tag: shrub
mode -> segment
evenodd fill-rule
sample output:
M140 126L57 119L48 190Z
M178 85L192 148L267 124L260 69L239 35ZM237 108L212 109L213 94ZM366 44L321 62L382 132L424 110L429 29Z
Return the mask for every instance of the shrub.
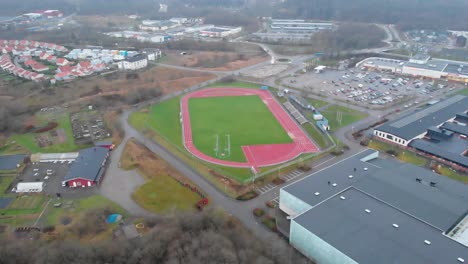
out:
M237 197L236 199L241 201L245 201L250 200L258 196L258 195L259 194L254 191L250 191L248 192L247 192Z
M305 172L310 171L312 169L311 166L307 165L303 165L299 167L299 169Z
M264 210L259 208L255 208L253 211L254 216L259 217L263 216L265 213L265 211Z
M46 126L36 129L37 130L33 132L36 133L41 133L49 131L55 129L58 125L58 123L54 122L49 122Z
M282 179L278 177L277 177L273 179L272 182L272 183L276 185L280 185L286 182Z
M262 222L266 227L275 232L277 232L276 221L277 220L273 217L269 215L268 214Z
M398 152L394 150L387 150L386 153L393 156L397 156L398 154Z
M47 233L55 231L55 226L51 225L47 226L45 226L42 230L43 233Z
M269 202L266 202L266 206L270 208L276 208L276 204L271 201L267 201Z

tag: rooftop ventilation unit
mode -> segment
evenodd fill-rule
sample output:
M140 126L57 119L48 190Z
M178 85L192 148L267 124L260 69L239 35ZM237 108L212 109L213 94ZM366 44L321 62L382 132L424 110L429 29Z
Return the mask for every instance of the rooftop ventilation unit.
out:
M337 186L337 183L333 183L332 186L335 187Z
M343 196L340 196L341 201L342 200L343 200L347 199Z
M369 214L371 213L371 210L367 209L365 209L365 212Z
M400 226L398 224L394 224L392 225L394 228L398 228Z
M424 243L428 245L431 245L431 242L427 240L424 240Z
M351 179L355 176L352 175L349 175L348 178Z
M369 169L366 167L365 166L364 171L367 171Z
M313 193L317 196L321 193L318 192Z
M464 263L464 259L460 257L457 259L457 260L462 263Z

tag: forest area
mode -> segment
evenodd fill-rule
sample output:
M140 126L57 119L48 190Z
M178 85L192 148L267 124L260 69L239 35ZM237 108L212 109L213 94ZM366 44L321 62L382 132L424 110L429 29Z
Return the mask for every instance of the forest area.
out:
M97 263L131 264L162 263L185 263L198 264L222 263L233 264L239 263L278 264L293 264L311 263L281 239L277 237L266 243L255 238L240 225L236 220L219 212L211 211L198 214L184 215L146 219L145 226L151 230L145 235L135 240L117 239L84 244L78 241L64 240L59 239L47 242L40 240L20 239L13 242L2 241L3 245L0 249L0 263L14 264ZM103 219L99 219L98 214L90 213L88 217L71 231L85 236L90 232L98 232Z
M372 23L397 24L404 30L425 28L426 29L437 29L468 30L468 17L466 11L468 8L468 1L464 0L453 0L449 1L443 0L356 0L352 1L342 0L289 0L285 2L274 12L273 17L278 18L293 18L327 20L350 21Z

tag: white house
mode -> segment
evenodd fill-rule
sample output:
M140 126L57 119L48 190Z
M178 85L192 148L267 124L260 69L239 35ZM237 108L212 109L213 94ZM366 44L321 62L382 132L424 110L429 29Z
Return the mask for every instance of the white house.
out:
M45 182L22 182L18 183L16 188L14 191L17 193L30 193L37 192L35 193L41 192L43 191L44 183Z
M148 59L146 55L144 54L138 54L138 55L131 57L128 58L122 61L118 62L118 68L121 70L136 70L141 69L147 67L148 63Z

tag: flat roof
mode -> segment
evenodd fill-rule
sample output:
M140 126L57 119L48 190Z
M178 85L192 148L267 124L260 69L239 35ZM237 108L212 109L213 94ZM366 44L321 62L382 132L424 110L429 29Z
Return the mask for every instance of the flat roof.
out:
M15 167L22 162L25 156L26 155L7 155L5 156L0 156L0 170L14 170L18 167Z
M376 128L376 130L388 133L407 140L410 140L417 136L422 134L430 127L441 125L443 123L456 116L457 113L468 111L468 97L461 95L457 95L435 104L417 112L408 114L402 117L384 124Z
M330 197L352 186L372 195L412 215L429 223L442 232L451 228L468 210L468 186L443 176L436 174L431 171L409 164L403 163L396 160L379 158L366 162L359 160L377 151L369 149L334 165L311 175L282 189L313 207L324 201ZM436 187L430 187L430 182L436 182ZM421 179L421 183L417 182L416 178ZM313 194L319 192L318 196ZM354 176L349 179L349 175Z
M459 138L457 134L455 134L448 139L433 140L427 139L416 139L410 142L409 146L416 149L444 159L465 167L468 167L468 157L463 155L468 149L468 140L463 139Z
M359 263L381 263L385 264L404 263L416 264L421 263L459 263L458 258L468 259L468 252L467 247L445 236L437 229L398 209L393 206L354 187L350 187L292 220L296 222L354 260ZM425 240L430 241L430 245L425 244ZM365 212L367 208L371 213Z

